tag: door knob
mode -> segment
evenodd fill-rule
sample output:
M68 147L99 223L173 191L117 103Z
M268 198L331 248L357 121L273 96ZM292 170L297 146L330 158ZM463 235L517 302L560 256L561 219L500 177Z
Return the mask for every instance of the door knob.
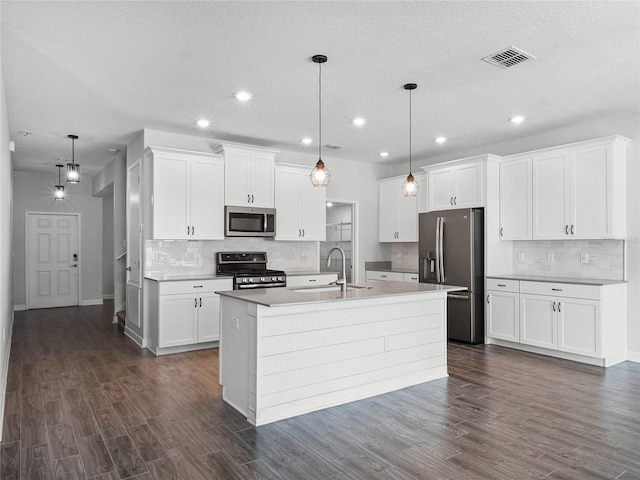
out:
M77 264L73 264L71 265L69 266L71 267L77 267Z
M129 267L126 267L126 270L130 272L132 271L132 267L131 266L127 266Z

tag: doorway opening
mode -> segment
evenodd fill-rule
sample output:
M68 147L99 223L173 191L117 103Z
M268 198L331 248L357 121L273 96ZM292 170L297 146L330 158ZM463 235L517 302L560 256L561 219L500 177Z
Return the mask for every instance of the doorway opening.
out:
M356 235L357 237L356 212L357 203L342 201L327 201L326 214L326 240L320 243L321 267L321 271L340 271L341 267L341 260L338 255L332 257L330 266L327 267L324 259L326 259L330 249L335 246L339 247L344 251L345 255L347 283L353 283L357 282L357 269L353 268L357 264Z

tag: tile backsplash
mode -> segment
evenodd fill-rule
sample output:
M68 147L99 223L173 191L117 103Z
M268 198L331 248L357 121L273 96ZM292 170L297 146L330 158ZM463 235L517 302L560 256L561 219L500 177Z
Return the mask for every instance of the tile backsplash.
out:
M267 240L263 238L251 238L239 237L217 241L197 241L177 240L173 241L161 240L147 240L145 244L146 250L146 262L144 271L145 275L183 275L207 273L214 273L216 269L216 253L220 251L267 251L268 269L279 269L289 272L313 272L318 271L318 242L288 242Z
M419 262L418 257L418 242L408 243L391 243L391 261L393 269L413 271L417 271Z
M513 241L513 266L514 274L561 277L586 278L613 280L624 280L624 240L578 240L576 241Z

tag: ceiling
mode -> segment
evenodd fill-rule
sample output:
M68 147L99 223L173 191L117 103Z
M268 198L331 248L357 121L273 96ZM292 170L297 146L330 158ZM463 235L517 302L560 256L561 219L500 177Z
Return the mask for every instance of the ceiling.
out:
M146 128L311 153L317 151L317 143L305 147L300 141L304 136L318 138L318 65L310 60L315 53L329 56L322 68L323 106L323 142L345 146L322 155L379 163L405 162L409 152L409 98L402 86L409 81L419 84L412 94L412 150L414 160L522 138L550 128L560 128L593 116L619 116L640 112L640 2L544 1L365 1L258 1L123 1L1 1L1 47L11 138L16 143L15 170L50 171L60 157L71 157L69 134L77 134L76 158L85 174L95 175L115 156L123 156L127 145L141 129ZM532 54L537 59L503 70L480 60L510 45ZM241 103L232 96L241 89L254 93L248 103ZM194 125L198 118L208 118L212 125L203 131ZM518 113L528 118L520 125L512 125L508 119ZM357 128L350 121L358 115L367 119L366 125ZM434 138L441 135L450 138L445 144L435 144ZM391 153L385 160L378 155L383 150Z

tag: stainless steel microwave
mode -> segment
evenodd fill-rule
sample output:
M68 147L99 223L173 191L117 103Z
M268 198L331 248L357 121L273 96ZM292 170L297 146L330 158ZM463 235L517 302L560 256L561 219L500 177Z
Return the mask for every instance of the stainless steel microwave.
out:
M232 237L275 237L275 218L276 210L272 208L238 207L237 206L225 206L225 236Z

